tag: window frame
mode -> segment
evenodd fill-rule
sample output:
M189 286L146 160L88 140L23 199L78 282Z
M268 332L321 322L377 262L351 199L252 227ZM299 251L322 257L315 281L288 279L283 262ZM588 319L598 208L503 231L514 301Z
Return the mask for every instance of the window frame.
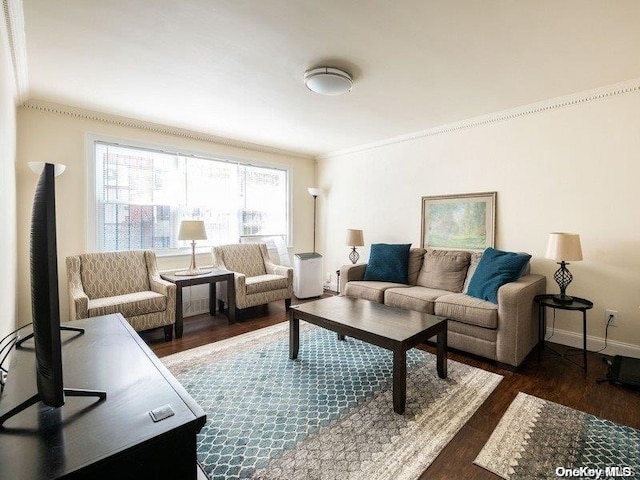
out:
M137 149L165 154L223 162L261 168L269 168L286 172L286 184L287 205L286 209L287 235L287 249L293 245L292 211L293 207L292 185L293 181L292 167L290 165L229 156L179 147L172 145L143 142L137 140L87 133L85 137L86 179L86 247L88 252L99 252L98 225L100 203L97 194L96 143L111 145L119 147ZM190 247L178 247L180 248L153 249L158 257L184 256L190 254ZM211 246L196 247L197 252L207 252Z

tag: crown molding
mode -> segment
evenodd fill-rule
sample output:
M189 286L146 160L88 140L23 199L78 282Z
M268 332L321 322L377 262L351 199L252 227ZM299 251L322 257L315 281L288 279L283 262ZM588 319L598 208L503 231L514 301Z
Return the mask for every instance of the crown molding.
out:
M26 101L29 89L27 56L24 23L24 18L22 0L2 0L2 11L4 27L3 29L6 36L14 74L16 104L21 105Z
M340 150L317 156L317 160L322 160L380 148L391 145L427 137L449 133L465 129L484 126L495 123L576 105L628 93L640 91L640 79L632 80L590 90L546 100L522 106L439 126L416 132L394 137L380 141Z
M313 155L237 140L217 136L181 128L134 119L126 117L69 106L34 100L29 100L23 106L24 108L68 116L78 119L98 121L114 125L144 130L155 133L169 135L228 146L257 152L287 156L310 160L316 159Z

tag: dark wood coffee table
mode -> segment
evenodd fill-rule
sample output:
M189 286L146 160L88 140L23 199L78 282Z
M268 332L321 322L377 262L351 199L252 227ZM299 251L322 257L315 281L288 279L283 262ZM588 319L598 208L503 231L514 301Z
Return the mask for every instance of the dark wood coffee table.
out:
M366 300L340 296L323 299L290 307L290 359L296 359L299 351L299 319L336 332L341 340L348 336L393 351L393 402L394 412L400 414L404 413L406 401L406 351L437 335L437 373L440 378L447 378L447 318L391 307Z

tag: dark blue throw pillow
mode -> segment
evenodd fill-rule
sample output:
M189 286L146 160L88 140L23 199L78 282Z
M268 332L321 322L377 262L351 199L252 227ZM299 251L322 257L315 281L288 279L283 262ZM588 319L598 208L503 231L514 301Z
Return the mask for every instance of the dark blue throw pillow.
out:
M408 284L408 265L409 251L411 244L371 244L369 260L365 270L364 277L364 281L379 281Z
M467 292L468 295L485 300L495 304L498 304L497 295L498 289L505 284L517 280L526 266L532 255L501 251L488 247L484 252L470 281Z

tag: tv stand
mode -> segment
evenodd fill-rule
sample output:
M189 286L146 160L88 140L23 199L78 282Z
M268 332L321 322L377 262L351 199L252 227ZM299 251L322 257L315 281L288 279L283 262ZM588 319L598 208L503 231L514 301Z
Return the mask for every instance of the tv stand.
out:
M65 396L95 395L100 401L76 398L59 408L49 407L36 400L35 355L32 349L19 349L14 352L5 390L0 403L0 416L6 417L8 406L23 402L22 409L9 418L0 429L0 478L40 480L47 479L96 479L103 480L115 478L129 480L145 478L162 479L196 479L198 474L196 454L196 435L204 425L206 418L202 410L152 352L120 314L77 320L73 324L85 329L85 334L62 346L64 383L85 387L89 390L65 389ZM174 415L154 423L149 412L169 404ZM106 400L97 392L92 388L103 388L109 394Z
M81 335L85 333L85 331L83 328L67 326L60 326L60 330L63 331L71 331L80 333ZM34 333L30 333L23 338L18 339L16 343L16 348L21 348L22 344L26 341L34 337Z

